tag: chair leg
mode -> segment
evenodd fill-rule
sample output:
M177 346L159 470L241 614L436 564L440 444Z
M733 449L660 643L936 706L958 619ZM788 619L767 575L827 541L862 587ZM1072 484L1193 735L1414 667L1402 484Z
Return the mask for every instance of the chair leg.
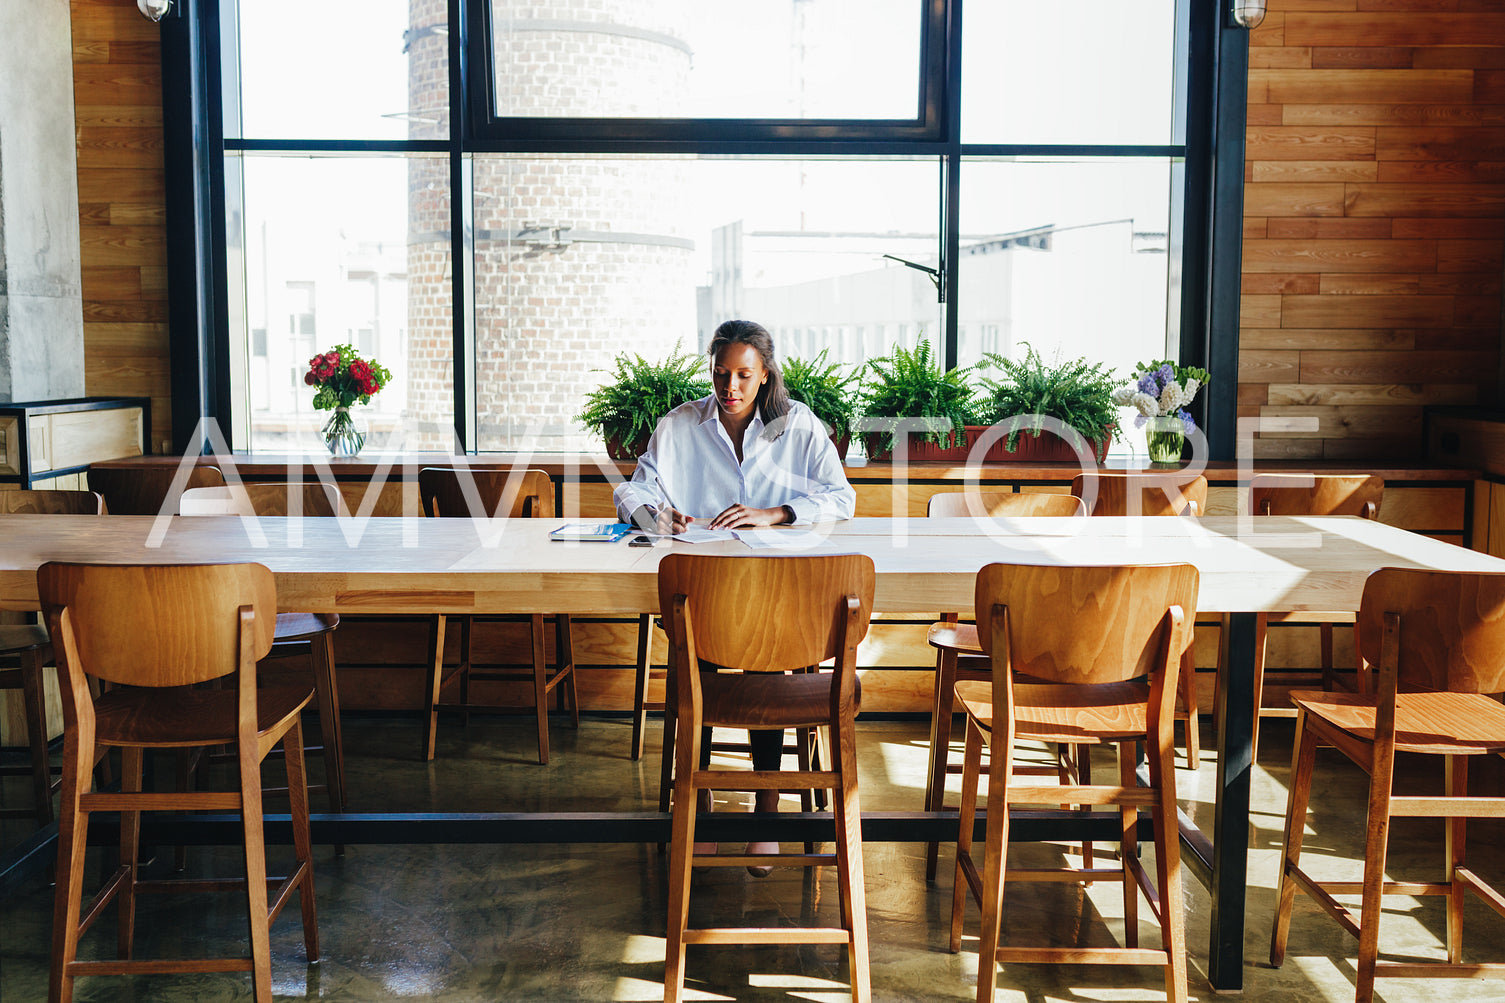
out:
M1444 879L1449 885L1447 909L1447 945L1449 962L1457 964L1462 962L1463 914L1466 896L1466 885L1457 879L1457 870L1465 864L1466 834L1466 816L1448 816L1445 825L1445 855L1446 870ZM1445 756L1446 783L1449 797L1462 798L1467 797L1468 779L1468 756Z
M242 744L238 749L239 773L246 873L247 906L250 937L254 996L257 1003L272 1003L271 968L270 963L268 889L263 828L264 820L261 791L260 764L254 757L254 749Z
M117 894L118 903L117 958L124 960L131 959L134 934L135 904L135 888L138 878L139 860L140 811L122 810L120 814L120 840L119 844L120 866L126 872ZM126 746L122 748L122 774L121 789L123 793L139 793L142 789L143 767L143 748Z
M982 735L969 717L964 752L962 789L955 856L952 911L949 941L949 950L953 953L960 951L967 888L963 861L971 863L971 857L982 748Z
M1258 755L1263 687L1266 665L1268 630L1269 623L1267 614L1256 614L1253 672L1253 707L1251 762L1257 763Z
M942 811L944 804L951 729L955 698L954 693L957 659L956 652L940 649L937 656L937 668L933 695L929 758L924 807L927 812ZM935 882L938 866L938 842L928 842L926 846L926 882Z
M669 813L671 805L671 793L674 788L675 778L677 715L675 707L675 682L673 669L671 664L666 682L666 692L661 749L661 772L659 794L659 812Z
M547 690L547 671L542 614L530 615L530 629L534 700L537 734L538 761L540 765L547 765L549 761L548 707Z
M1332 623L1324 622L1319 625L1320 636L1321 684L1323 691L1332 691L1336 684L1336 674L1334 664L1334 632Z
M1119 809L1121 826L1120 843L1120 862L1123 873L1122 888L1122 900L1124 915L1124 947L1138 948L1138 916L1139 886L1129 867L1129 861L1137 858L1138 850L1137 830L1138 810L1134 805L1121 805ZM1136 742L1118 742L1115 749L1119 767L1119 785L1126 788L1138 786Z
M1188 768L1197 769L1200 764L1199 712L1196 685L1196 671L1194 647L1189 647L1183 655L1179 677L1182 701L1186 713L1185 730L1186 753Z
M43 673L45 661L45 650L30 650L20 654L20 663L24 712L30 750L33 790L38 824L46 827L52 820L52 784L44 698Z
M1359 947L1355 1003L1371 1003L1373 997L1380 922L1382 917L1382 897L1388 845L1389 811L1393 781L1394 745L1376 742L1371 763L1363 887L1361 898Z
M319 949L307 782L301 723L296 720L282 739L290 804L290 814L297 862L303 873L299 883L298 891L307 962L316 962L319 958Z
M316 693L319 705L320 727L327 788L331 809L335 812L342 812L348 803L346 791L338 691L334 659L332 634L328 632L311 639L310 647Z
M996 954L1001 932L1001 917L1005 887L1009 829L1008 792L1014 752L1011 734L1001 736L995 732L995 738L1004 737L999 747L990 749L989 787L986 803L986 836L980 900L981 922L979 941L977 1003L993 1003L997 979Z
M423 744L423 759L431 762L435 756L435 751L438 709L443 673L446 626L446 615L438 614L430 618L429 659L428 676L426 687L428 706L424 723Z
M1271 967L1278 968L1282 965L1286 951L1290 920L1297 888L1292 873L1299 865L1317 744L1308 733L1306 713L1303 709L1298 715L1283 840L1283 848L1278 880L1276 917L1273 925L1270 958Z
M652 619L651 614L642 614L639 619L636 667L634 685L634 704L630 753L633 761L640 760L643 753L647 714L646 707L647 686L649 678L651 661Z
M92 741L80 750L77 738L70 736L65 743L59 825L51 962L49 976L49 1003L71 1003L73 996L73 977L66 974L67 967L76 959L87 846L88 813L80 807L80 797L90 791L93 765L97 757Z
M1173 747L1168 744L1157 750L1148 750L1150 781L1157 793L1157 802L1152 811L1152 826L1155 840L1157 889L1159 893L1162 945L1168 956L1165 974L1168 1003L1187 1003L1187 970L1180 857L1180 836L1177 816L1176 779Z
M837 730L837 739L831 752L839 779L839 786L833 790L833 809L835 817L839 894L844 920L850 934L849 955L853 1003L867 1003L871 1000L870 971L865 905L865 889L856 754L855 725L851 716L843 716L834 726Z
M685 969L685 946L683 935L688 923L688 905L698 796L692 779L700 759L701 729L698 721L686 719L682 734L676 738L672 832L669 861L669 888L664 985L665 1003L678 1003L682 1000Z
M461 628L459 678L462 727L468 728L469 720L469 688L472 651L472 634L474 619L470 616L465 616L460 619Z
M554 619L556 636L556 673L567 672L569 676L563 681L565 688L561 694L561 700L567 701L573 727L578 729L580 722L580 713L572 639L572 624L570 616L566 614L556 614Z

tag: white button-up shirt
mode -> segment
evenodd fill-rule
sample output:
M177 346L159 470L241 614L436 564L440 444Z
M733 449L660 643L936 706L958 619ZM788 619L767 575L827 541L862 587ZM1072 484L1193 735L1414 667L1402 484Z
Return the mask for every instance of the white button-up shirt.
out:
M642 505L665 505L664 491L675 509L700 521L708 521L735 504L765 509L787 505L793 510L796 524L852 518L855 508L855 492L846 479L840 459L824 427L805 404L793 401L782 423L783 434L771 440L764 438L765 424L757 410L743 435L743 459L739 465L733 443L719 417L719 409L714 395L676 407L659 422L630 480L614 489L614 503L624 522Z

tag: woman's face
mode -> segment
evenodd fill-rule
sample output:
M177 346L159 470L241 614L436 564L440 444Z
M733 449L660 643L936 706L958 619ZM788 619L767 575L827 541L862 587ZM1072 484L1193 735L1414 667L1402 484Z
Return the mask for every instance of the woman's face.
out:
M735 419L750 417L755 407L759 389L768 380L768 373L757 350L751 344L731 343L720 349L712 364L712 381L717 402L724 416Z

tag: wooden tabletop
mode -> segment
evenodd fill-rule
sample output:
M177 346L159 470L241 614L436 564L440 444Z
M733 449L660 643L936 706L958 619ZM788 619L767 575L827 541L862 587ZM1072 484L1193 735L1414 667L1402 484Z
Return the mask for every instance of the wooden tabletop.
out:
M157 520L150 517L0 515L0 609L37 609L35 569L47 560L166 563L256 561L273 569L282 610L357 613L577 612L617 615L657 611L655 568L671 549L705 553L779 553L736 542L634 548L618 543L558 543L546 538L564 519L498 522L485 541L471 520L385 519L356 520L214 517L177 517L161 521L159 545L149 546ZM1191 562L1201 570L1201 611L1356 610L1365 576L1382 566L1505 572L1505 561L1382 524L1353 518L1209 517L1192 519L856 519L812 528L766 531L814 552L863 552L874 558L878 576L875 608L890 613L970 609L976 570L991 562L1086 564Z

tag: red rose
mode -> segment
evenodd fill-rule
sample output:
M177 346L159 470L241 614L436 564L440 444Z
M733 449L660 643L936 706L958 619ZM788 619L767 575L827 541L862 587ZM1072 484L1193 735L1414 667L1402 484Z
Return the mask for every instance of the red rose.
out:
M312 371L305 374L304 380L307 385L315 385L318 383L318 379Z
M339 352L332 350L324 354L324 358L327 363L332 366L338 365L339 361Z
M349 374L357 381L363 383L369 379L371 375L371 369L369 363L363 360L356 359L351 362L349 366Z

